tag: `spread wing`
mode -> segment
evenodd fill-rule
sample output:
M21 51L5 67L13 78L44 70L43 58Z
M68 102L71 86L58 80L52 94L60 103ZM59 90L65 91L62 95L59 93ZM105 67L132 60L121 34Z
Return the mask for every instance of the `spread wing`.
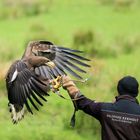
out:
M38 110L38 108L35 103L36 102L40 105L42 106L43 105L40 100L41 99L45 101L47 100L42 96L44 95L48 95L48 94L45 89L46 89L46 85L43 84L32 71L27 68L26 64L21 61L16 61L10 68L6 77L6 83L8 94L8 98L11 104L23 106L25 104L28 110L28 111L32 113L32 111L30 105L31 103L33 107Z
M35 69L36 74L50 79L53 77L57 77L59 75L63 75L69 73L75 77L81 79L83 78L81 77L83 76L79 75L87 72L82 68L89 67L91 66L87 64L88 60L89 62L90 60L82 56L84 54L82 54L83 52L81 51L68 48L58 46L54 45L50 42L46 41L39 41L35 48L33 49L37 52L36 55L41 56L43 56L49 59L55 64L55 67L51 68L47 66L41 66Z

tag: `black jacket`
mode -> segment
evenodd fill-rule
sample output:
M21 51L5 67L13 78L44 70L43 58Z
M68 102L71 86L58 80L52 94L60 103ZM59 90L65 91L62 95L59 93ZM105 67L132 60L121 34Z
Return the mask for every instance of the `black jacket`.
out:
M140 140L140 107L136 99L130 96L126 95L121 95L123 96L119 96L116 98L116 102L112 103L106 103L96 102L89 99L83 96L81 97L84 97L80 99L76 101L76 102L78 109L82 110L86 113L94 117L98 120L100 121L102 130L102 140Z

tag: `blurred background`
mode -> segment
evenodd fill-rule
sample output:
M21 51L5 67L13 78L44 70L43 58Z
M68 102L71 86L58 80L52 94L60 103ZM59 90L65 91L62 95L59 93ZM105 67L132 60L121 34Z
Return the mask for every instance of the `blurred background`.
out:
M20 59L27 44L31 40L43 39L51 41L62 46L77 49L84 51L84 56L85 56L91 59L91 68L86 70L89 72L83 77L90 78L86 84L78 83L77 84L83 94L92 99L105 102L105 101L112 102L117 93L116 88L116 84L121 77L125 75L131 75L136 77L140 82L140 65L139 61L140 57L140 0L72 0L68 1L64 0L0 0L0 138L3 140L68 140L100 140L100 124L93 118L80 111L76 114L76 124L75 128L71 128L69 124L73 108L71 101L61 99L57 95L53 94L48 98L48 102L40 109L40 112L34 111L34 115L27 113L24 118L19 124L15 125L12 124L7 104L8 104L7 95L5 88L5 83L4 78L7 70L12 62L17 59ZM66 97L68 97L67 93L61 89L61 93Z

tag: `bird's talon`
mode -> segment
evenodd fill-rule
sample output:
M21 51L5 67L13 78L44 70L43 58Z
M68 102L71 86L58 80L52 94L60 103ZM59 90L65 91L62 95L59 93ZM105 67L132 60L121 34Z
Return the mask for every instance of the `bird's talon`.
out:
M60 86L61 88L62 82L62 76L58 76L57 78L53 80L51 84L52 84L52 87L53 91L59 91Z

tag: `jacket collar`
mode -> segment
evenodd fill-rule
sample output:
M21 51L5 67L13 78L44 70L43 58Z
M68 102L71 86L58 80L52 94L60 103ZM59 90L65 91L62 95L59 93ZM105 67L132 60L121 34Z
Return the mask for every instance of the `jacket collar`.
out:
M133 102L137 102L135 103L139 104L138 100L135 98L129 95L121 95L114 97L116 98L116 102L122 99L128 100Z

